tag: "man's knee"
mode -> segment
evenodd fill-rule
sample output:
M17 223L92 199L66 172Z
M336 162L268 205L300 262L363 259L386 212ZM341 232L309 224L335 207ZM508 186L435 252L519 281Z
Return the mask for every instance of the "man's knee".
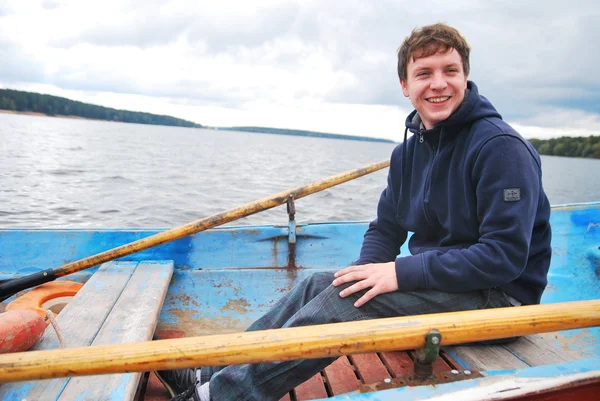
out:
M305 286L309 288L314 292L319 293L329 287L334 279L334 272L314 272L309 275L304 281Z

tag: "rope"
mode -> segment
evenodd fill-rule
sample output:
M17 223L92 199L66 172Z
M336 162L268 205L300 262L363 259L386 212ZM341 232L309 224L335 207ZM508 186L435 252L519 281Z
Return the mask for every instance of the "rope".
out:
M58 340L59 340L60 348L66 348L62 333L62 331L59 326L57 321L56 320L52 311L48 310L46 310L46 316L47 318L50 322L56 333Z

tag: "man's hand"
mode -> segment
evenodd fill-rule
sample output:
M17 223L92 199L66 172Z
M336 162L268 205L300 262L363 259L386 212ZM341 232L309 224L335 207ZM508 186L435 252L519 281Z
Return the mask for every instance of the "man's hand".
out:
M366 292L363 296L353 304L357 308L363 305L377 295L398 290L398 286L395 266L395 262L389 262L385 263L376 263L349 267L335 272L335 279L332 283L333 286L338 286L345 283L357 282L339 293L342 298L370 287L371 289Z

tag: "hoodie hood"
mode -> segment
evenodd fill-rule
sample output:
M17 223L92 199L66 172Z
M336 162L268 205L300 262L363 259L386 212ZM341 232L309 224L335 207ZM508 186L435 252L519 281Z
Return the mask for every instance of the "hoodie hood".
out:
M467 87L464 100L461 104L449 118L441 122L429 131L436 130L439 128L460 124L467 124L483 118L496 117L501 118L501 116L491 103L484 97L479 95L478 89L476 85L473 81L467 81ZM407 129L414 133L423 132L421 128L421 119L416 109L407 116L405 124Z

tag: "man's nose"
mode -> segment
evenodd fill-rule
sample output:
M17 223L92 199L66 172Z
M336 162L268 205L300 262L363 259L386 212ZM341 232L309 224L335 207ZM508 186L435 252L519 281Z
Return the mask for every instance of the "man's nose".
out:
M436 90L442 90L446 88L447 84L446 80L443 74L438 72L433 74L431 85L431 89Z

